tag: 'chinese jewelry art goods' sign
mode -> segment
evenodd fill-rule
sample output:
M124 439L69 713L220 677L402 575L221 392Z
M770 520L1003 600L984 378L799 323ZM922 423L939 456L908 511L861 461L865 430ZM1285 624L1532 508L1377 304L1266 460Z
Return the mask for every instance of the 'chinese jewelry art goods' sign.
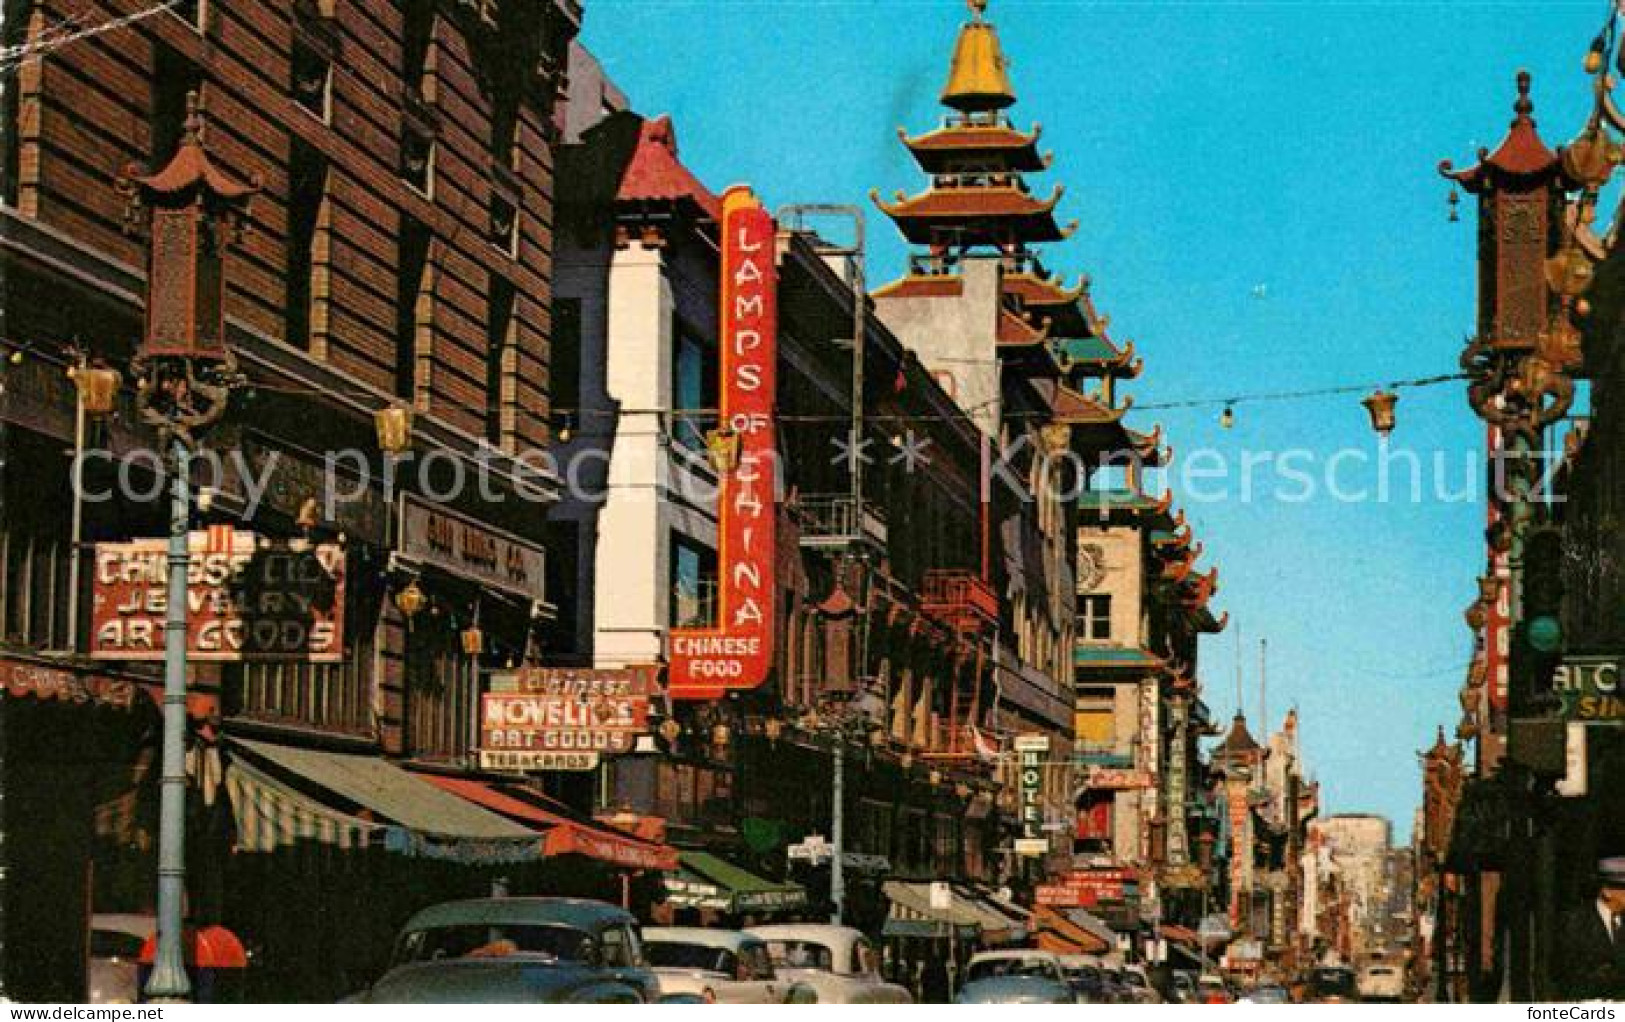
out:
M748 189L736 186L723 196L720 391L721 428L739 439L737 463L720 473L717 503L720 578L716 627L701 629L672 629L668 694L675 699L714 699L733 689L755 689L765 681L773 659L775 614L776 500L774 471L777 315L774 221Z
M218 526L190 533L186 616L189 659L203 661L261 660L335 662L342 660L345 554L338 545L312 545L299 550L263 544L255 533ZM168 597L168 560L166 539L145 539L128 542L96 544L90 655L100 659L155 660L163 658Z
M637 736L647 731L650 696L655 686L653 668L635 667L610 670L542 668L492 677L493 690L482 697L480 756L484 768L512 770L578 770L596 767L600 755L632 752Z

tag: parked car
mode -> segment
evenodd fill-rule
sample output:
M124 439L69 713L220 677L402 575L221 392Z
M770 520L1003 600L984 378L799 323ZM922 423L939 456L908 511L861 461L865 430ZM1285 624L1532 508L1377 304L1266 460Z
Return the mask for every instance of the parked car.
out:
M1308 1000L1313 1003L1354 1003L1359 1001L1358 989L1355 972L1350 968L1343 966L1322 966L1311 971L1308 984Z
M1197 977L1193 972L1177 970L1172 973L1171 982L1173 990L1172 1002L1180 1004L1198 1004Z
M1161 1004L1165 1001L1152 985L1144 967L1139 965L1130 964L1122 966L1119 973L1132 999L1132 1003L1141 1004Z
M1273 983L1261 984L1245 994L1239 1001L1245 1003L1275 1005L1292 1003L1290 995L1286 988Z
M869 1003L908 1004L914 999L906 988L884 980L880 974L878 954L865 936L857 929L831 924L779 924L756 927L746 932L765 941L777 975L783 980L805 984L814 990L818 1003L864 1004Z
M656 974L644 964L635 917L624 910L601 902L580 899L516 897L458 901L432 906L412 916L398 937L389 970L370 988L352 999L364 1003L648 1003L661 998Z
M1197 981L1198 1004L1233 1004L1234 998L1228 986L1220 976L1209 974L1203 974Z
M1017 948L982 952L972 956L965 969L965 981L956 998L956 1004L1078 1004L1078 997L1066 976L1058 956L1052 952L1033 949Z
M1098 956L1085 954L1060 954L1059 958L1065 978L1072 988L1078 1003L1093 1004L1115 1003L1115 992L1107 983Z
M100 914L92 915L89 942L89 957L87 971L87 1001L93 1004L120 1004L137 1003L140 999L140 953L145 942L156 930L155 917L143 914Z
M809 984L777 977L766 943L758 937L738 931L689 927L646 928L642 935L643 955L658 977L662 995L694 994L707 1003L769 1004L817 1002L817 994Z
M1396 1003L1402 1000L1405 992L1405 976L1403 970L1396 965L1385 963L1374 963L1367 966L1360 972L1357 982L1357 991L1363 1001Z

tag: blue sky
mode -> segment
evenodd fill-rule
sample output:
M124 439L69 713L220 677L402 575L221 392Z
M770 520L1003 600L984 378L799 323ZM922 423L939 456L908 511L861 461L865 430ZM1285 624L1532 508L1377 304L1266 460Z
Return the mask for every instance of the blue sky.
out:
M1033 184L1066 183L1061 217L1081 222L1071 241L1049 248L1046 264L1070 277L1087 271L1116 340L1135 339L1147 369L1129 388L1140 404L1412 378L1453 372L1462 338L1473 329L1473 211L1450 225L1437 160L1470 161L1476 146L1497 144L1510 120L1516 69L1532 71L1537 120L1549 144L1565 141L1581 128L1591 93L1579 64L1607 9L1604 1L1500 3L1089 2L1085 0L994 0L989 11L1011 60L1018 126L1040 121L1056 164ZM1232 631L1207 641L1201 666L1209 704L1226 720L1236 707L1236 627L1242 633L1245 707L1258 728L1258 639L1268 638L1270 721L1297 704L1312 772L1323 784L1323 811L1379 811L1405 835L1420 792L1415 753L1430 744L1437 722L1453 727L1471 638L1461 619L1482 562L1483 503L1428 495L1417 501L1183 501L1221 576L1217 606L1232 613ZM894 132L934 127L949 50L966 8L956 0L821 2L802 0L588 0L584 39L643 114L672 113L684 159L713 187L749 181L774 205L798 201L866 202L868 189L917 191L923 181ZM1211 447L1229 457L1300 447L1323 459L1343 447L1376 453L1357 395L1237 406L1235 429L1219 429L1217 408L1136 412L1136 426L1164 423L1177 455ZM1457 491L1467 478L1466 451L1482 447L1482 430L1456 384L1402 392L1393 449L1447 458ZM872 281L900 274L904 246L878 211L870 217ZM1350 469L1348 490L1371 481Z

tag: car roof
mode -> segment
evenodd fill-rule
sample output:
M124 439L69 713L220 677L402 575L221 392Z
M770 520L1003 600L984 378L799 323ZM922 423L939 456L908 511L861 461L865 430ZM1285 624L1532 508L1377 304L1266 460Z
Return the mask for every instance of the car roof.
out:
M662 942L692 944L707 947L737 951L741 946L762 943L763 937L735 930L713 929L698 927L645 927L642 931L643 942Z
M1026 960L1035 958L1054 961L1059 964L1059 956L1052 952L1034 948L1014 948L976 952L969 961L973 963L981 961L1002 960Z
M625 910L607 903L586 899L534 897L507 897L463 900L443 903L421 910L408 921L404 928L408 931L465 925L491 924L532 925L556 925L594 932L614 924L633 925L636 918Z
M768 941L807 941L820 943L835 949L848 948L859 940L864 939L862 932L853 928L834 924L821 924L801 923L797 924L776 924L752 927L744 932Z

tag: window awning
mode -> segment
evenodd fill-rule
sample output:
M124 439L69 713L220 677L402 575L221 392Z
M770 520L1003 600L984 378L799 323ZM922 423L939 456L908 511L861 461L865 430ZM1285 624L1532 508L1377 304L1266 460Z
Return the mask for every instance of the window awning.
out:
M672 847L571 818L561 812L550 810L510 790L512 786L455 777L424 774L422 778L443 790L508 818L541 828L544 851L549 856L578 854L624 868L659 870L671 870L677 867L677 852Z
M886 936L975 938L983 930L991 913L980 912L971 901L950 889L947 907L934 907L931 903L931 883L925 882L887 881L882 886L882 892L891 904L883 931Z
M686 850L678 853L679 869L666 883L669 903L681 907L711 908L737 914L755 914L797 910L807 906L806 890L798 884L767 880L704 851Z
M270 851L305 840L342 847L364 847L378 844L398 854L472 864L532 861L546 853L536 832L461 799L378 756L320 751L238 738L232 742L239 749L335 796L345 807L323 803L272 777L269 772L235 755L227 779L238 823L240 846L253 851Z

